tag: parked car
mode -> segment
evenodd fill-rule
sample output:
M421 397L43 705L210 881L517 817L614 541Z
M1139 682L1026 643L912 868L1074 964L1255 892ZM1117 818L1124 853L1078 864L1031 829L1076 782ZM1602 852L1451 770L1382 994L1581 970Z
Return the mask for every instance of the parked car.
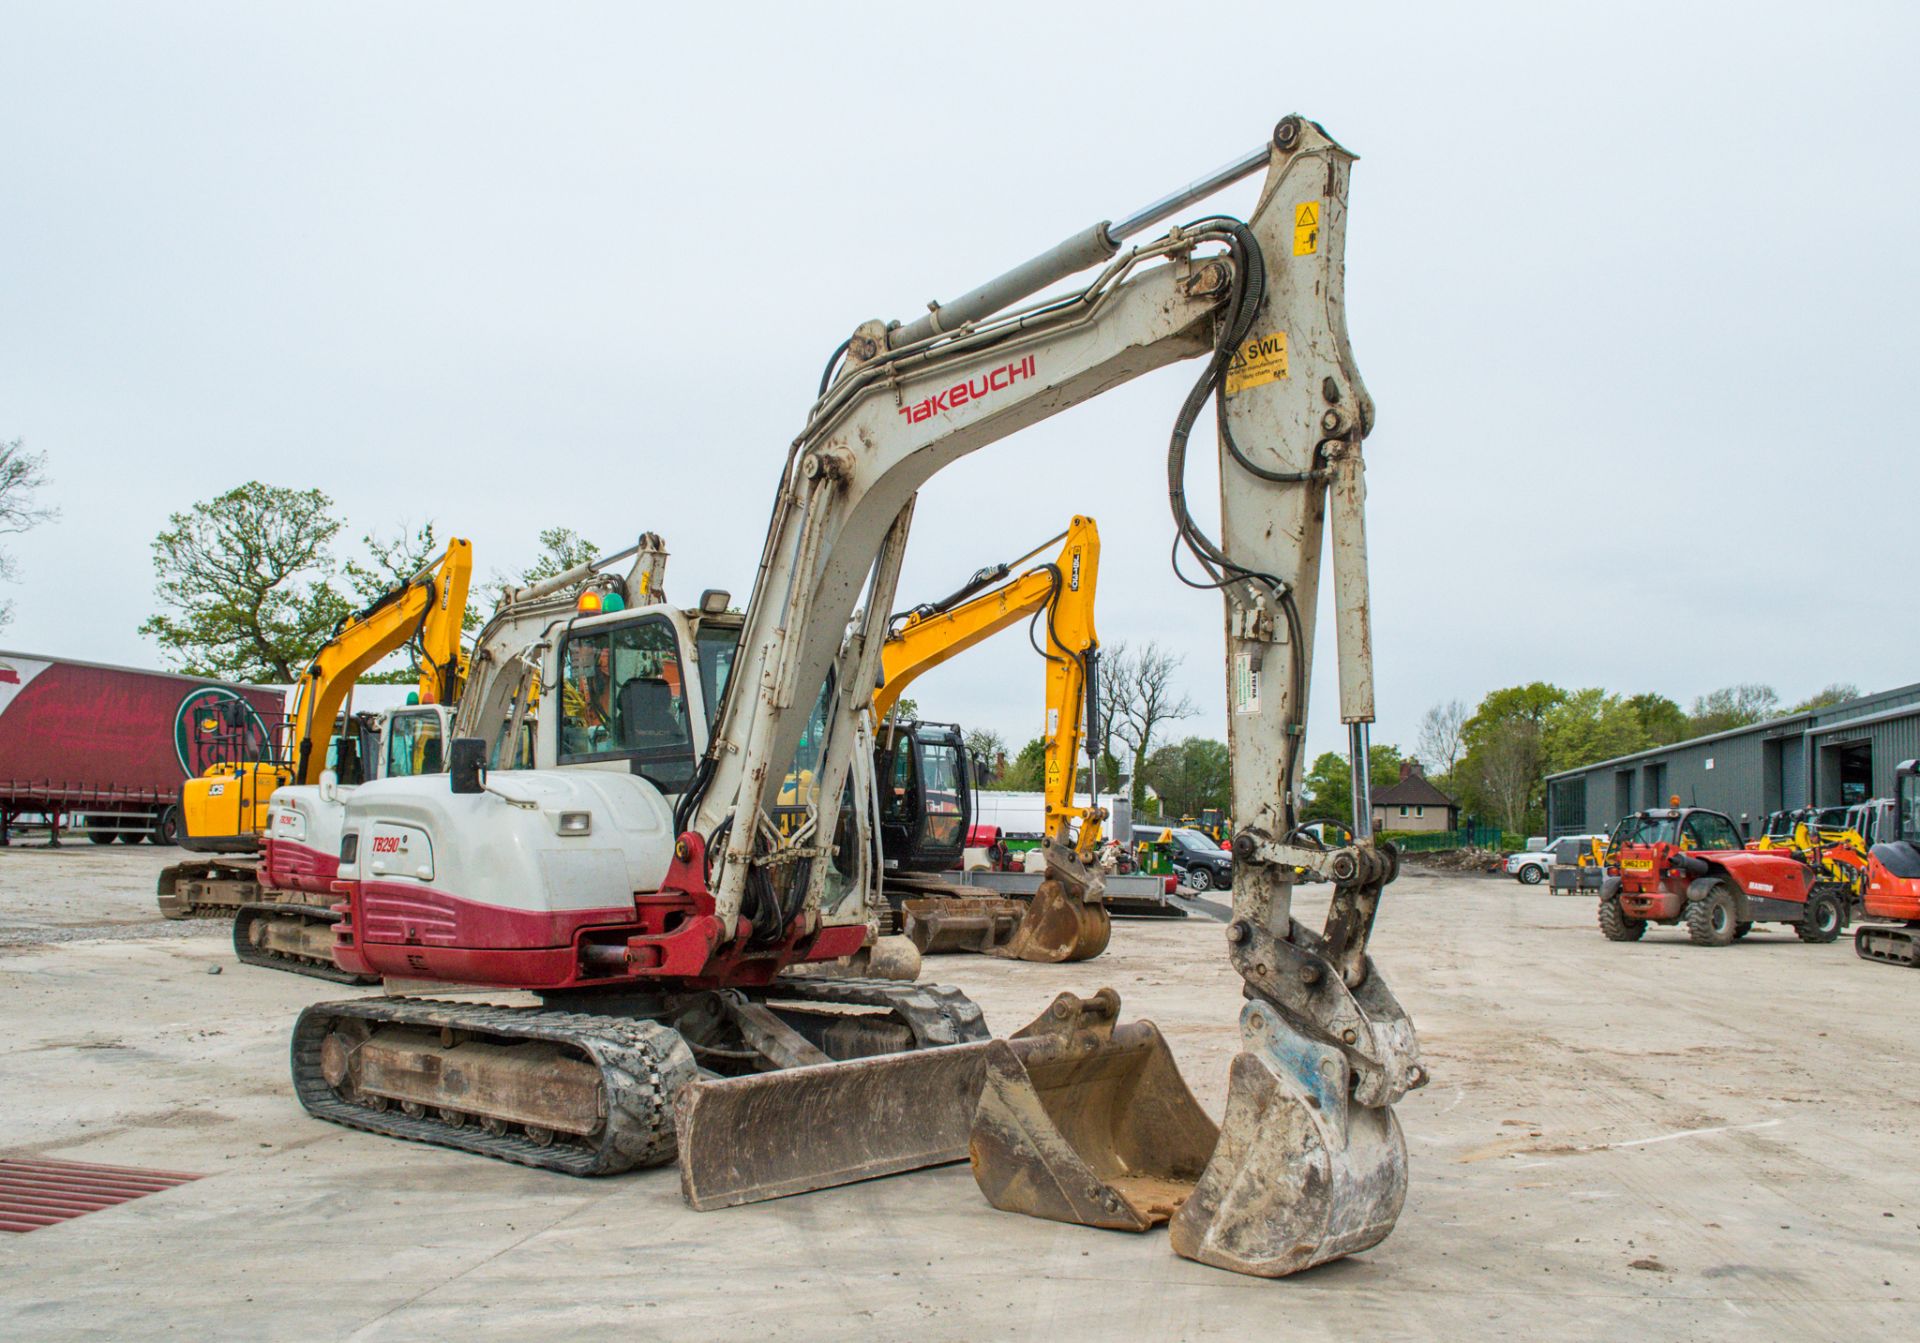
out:
M1505 862L1505 870L1523 884L1536 885L1546 881L1554 865L1571 866L1576 863L1580 854L1588 849L1594 840L1606 840L1607 836L1603 834L1562 836L1549 842L1544 848L1519 852L1509 855Z
M1230 889L1232 884L1233 860L1231 851L1199 830L1185 827L1169 827L1146 824L1132 827L1136 844L1156 844L1166 835L1168 855L1174 874L1183 886L1197 892L1215 889Z

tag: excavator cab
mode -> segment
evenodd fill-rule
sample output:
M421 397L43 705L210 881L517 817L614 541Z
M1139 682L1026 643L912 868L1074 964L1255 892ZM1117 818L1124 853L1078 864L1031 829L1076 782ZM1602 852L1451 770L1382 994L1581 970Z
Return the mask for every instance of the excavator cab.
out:
M887 873L935 873L955 868L962 861L972 818L972 768L961 729L955 724L916 722L883 724L876 735L875 768L881 791L880 822Z

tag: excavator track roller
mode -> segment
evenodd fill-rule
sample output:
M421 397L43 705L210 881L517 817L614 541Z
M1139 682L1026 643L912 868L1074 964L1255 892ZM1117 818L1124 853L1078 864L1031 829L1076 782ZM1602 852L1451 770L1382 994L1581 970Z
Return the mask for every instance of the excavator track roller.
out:
M333 959L333 926L342 917L330 908L284 902L263 902L241 906L234 914L233 941L236 957L244 964L291 972L342 984L369 986L380 983L380 977L341 969Z

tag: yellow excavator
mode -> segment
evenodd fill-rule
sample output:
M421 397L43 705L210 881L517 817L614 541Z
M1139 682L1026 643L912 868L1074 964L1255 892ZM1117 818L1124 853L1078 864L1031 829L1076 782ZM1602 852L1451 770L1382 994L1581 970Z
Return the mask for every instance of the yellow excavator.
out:
M958 891L936 877L960 860L966 841L968 762L957 728L892 721L893 710L912 680L1021 621L1031 621L1046 637L1029 636L1046 661L1044 834L1091 869L1100 848L1105 809L1078 805L1076 783L1082 747L1096 726L1098 640L1093 619L1101 542L1094 519L1075 515L1067 530L1014 560L982 569L954 594L895 616L881 651L882 686L873 697L881 832L889 897L903 915L903 929L923 952L971 950L1042 962L1077 961L1099 955L1110 937L1110 917L1101 900L1068 899L1059 881L1044 881L1030 901ZM1058 556L1015 574L1015 569L1058 541Z
M158 908L167 918L234 917L247 907L271 901L290 888L324 896L338 864L338 837L310 834L305 816L271 804L293 787L326 793L389 773L434 772L442 767L435 744L445 739L464 674L461 638L472 571L471 542L456 537L441 555L363 609L345 618L299 679L282 739L251 751L241 747L182 786L183 848L216 857L169 866L159 875ZM378 724L348 716L344 732L333 735L356 682L369 668L410 643L415 644L419 681L413 704L383 716ZM195 729L218 740L223 732L219 722L200 722ZM330 958L313 957L315 970L331 966Z

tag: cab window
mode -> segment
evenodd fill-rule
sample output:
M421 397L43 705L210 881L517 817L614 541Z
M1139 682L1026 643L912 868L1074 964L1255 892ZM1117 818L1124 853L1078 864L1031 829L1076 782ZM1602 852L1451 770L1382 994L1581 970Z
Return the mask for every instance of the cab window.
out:
M923 775L927 812L926 839L932 845L957 846L962 842L961 787L961 766L959 748L950 742L922 742L921 746Z
M709 730L713 728L719 705L729 681L741 633L738 627L716 627L703 625L696 634L704 707Z
M1736 831L1726 818L1708 813L1693 813L1684 824L1682 848L1708 850L1730 850L1742 847Z
M443 747L440 719L437 713L396 714L389 722L388 750L384 768L385 777L404 777L441 772Z
M665 792L681 792L692 777L694 762L682 664L675 632L667 621L655 618L617 627L568 634L563 650L558 759L563 763L626 758L633 761L637 772Z

